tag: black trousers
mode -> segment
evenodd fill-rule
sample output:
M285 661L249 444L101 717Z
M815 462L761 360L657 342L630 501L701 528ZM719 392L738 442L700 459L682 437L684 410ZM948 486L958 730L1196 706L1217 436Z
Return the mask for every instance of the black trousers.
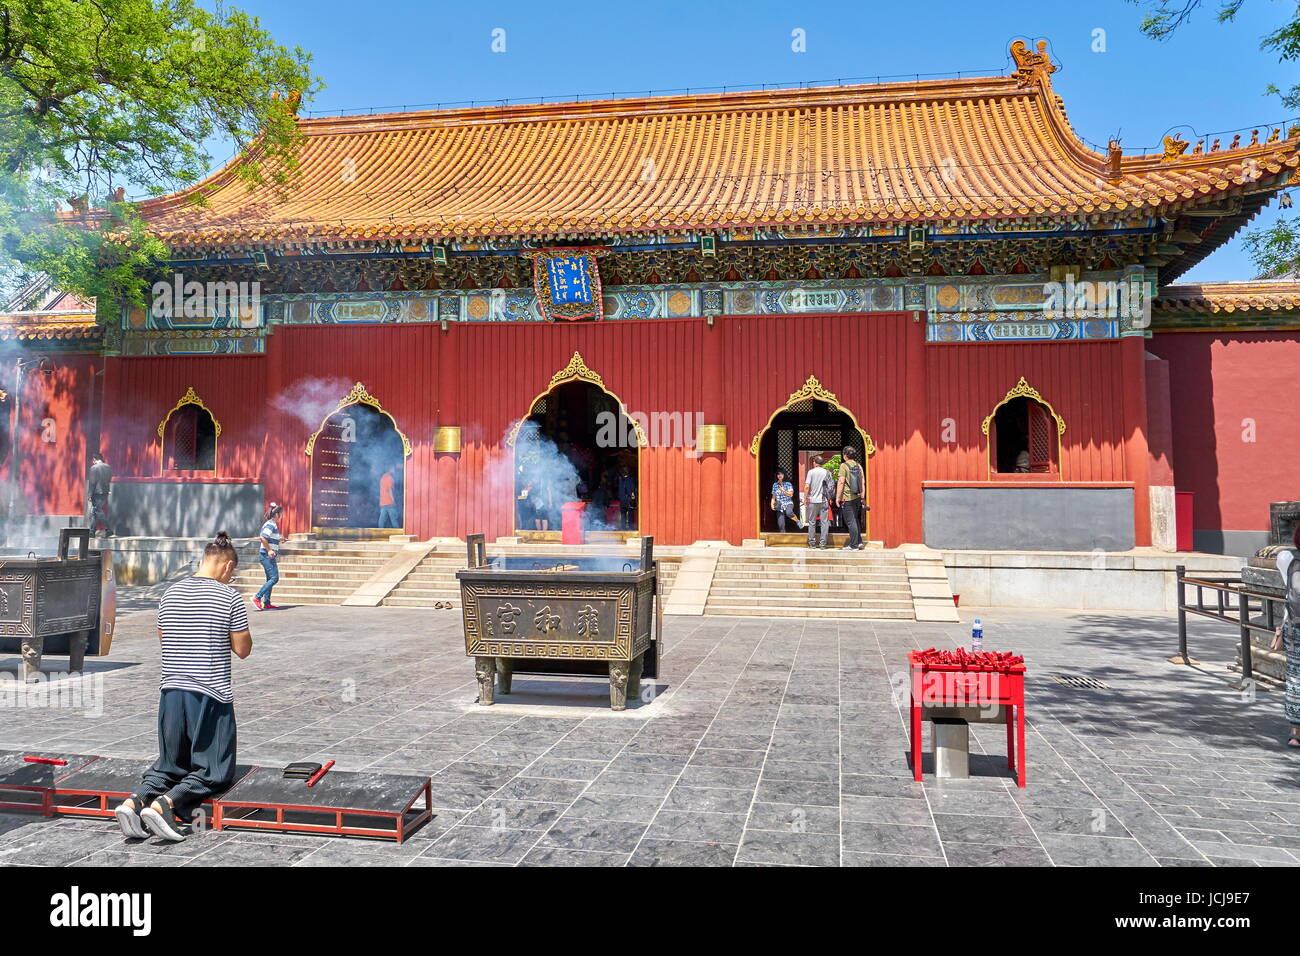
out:
M861 531L863 524L863 512L862 507L863 503L860 499L843 502L842 510L849 537L848 546L855 549L861 544Z
M109 524L107 506L108 496L92 496L89 500L90 507L89 528L92 535L96 534L98 528L102 523L105 535L112 535L112 530Z
M225 792L234 782L236 763L236 727L233 703L226 703L196 691L173 689L161 691L158 719L159 758L143 776L141 786L135 795L145 804L160 796L168 796L178 814L186 815L209 797Z

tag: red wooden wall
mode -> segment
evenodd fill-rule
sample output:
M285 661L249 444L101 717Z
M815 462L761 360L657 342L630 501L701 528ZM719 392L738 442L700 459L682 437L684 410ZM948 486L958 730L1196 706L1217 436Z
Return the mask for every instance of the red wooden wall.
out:
M1194 492L1194 525L1198 530L1263 531L1269 527L1269 502L1300 498L1300 482L1296 473L1294 450L1300 433L1292 400L1300 373L1300 340L1295 333L1253 333L1179 332L1156 335L1147 348L1169 363L1174 474L1177 490Z
M216 478L257 479L261 470L267 393L265 360L260 356L206 357L202 356L110 358L107 362L101 448L116 477L155 478L161 475L161 444L156 428L191 387L222 427L217 442Z
M987 480L986 439L979 424L1023 374L1066 420L1063 461L1067 481L1145 481L1146 446L1128 397L1143 384L1124 343L926 345L923 322L905 314L729 317L714 320L657 320L578 324L454 323L446 333L435 325L277 327L263 357L122 358L109 361L104 446L117 475L156 476L159 472L158 422L191 386L223 425L218 447L218 476L262 479L268 496L286 504L285 531L304 531L310 522L307 438L359 380L393 417L413 445L406 472L406 531L420 537L486 532L490 540L513 531L513 457L503 438L576 351L632 413L677 412L690 421L701 410L706 424L728 425L729 453L691 457L678 447L650 447L640 451L641 529L666 544L721 538L736 542L757 535L759 475L748 444L811 374L855 417L878 449L868 462L871 536L892 545L922 540L921 489L924 480ZM434 429L440 424L462 427L461 455L434 454ZM1135 436L1142 440L1142 475L1128 452ZM944 419L953 419L952 442L943 442Z
M48 359L50 374L44 374L33 367L25 374L14 439L19 457L19 487L23 500L17 509L32 514L65 515L84 514L85 483L90 453L88 434L92 435L96 413L95 373L101 362L96 356L51 353L43 356ZM6 417L6 431L9 425L13 400L12 396L0 409ZM46 429L42 422L51 419L53 443L45 440ZM12 449L8 449L11 460L4 462L4 474L10 474ZM24 358L37 357L32 352Z

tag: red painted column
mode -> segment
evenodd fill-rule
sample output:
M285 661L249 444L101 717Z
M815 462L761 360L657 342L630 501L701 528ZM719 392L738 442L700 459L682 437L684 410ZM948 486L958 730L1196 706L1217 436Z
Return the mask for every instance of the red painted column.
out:
M706 327L703 334L702 359L702 411L705 424L728 424L728 455L742 453L737 446L738 436L732 432L733 422L728 421L726 410L726 376L725 321L722 316L714 316L712 327ZM699 457L700 503L695 534L686 536L695 540L720 540L726 537L726 529L730 526L724 511L726 500L724 493L724 455L720 453L702 453Z
M925 313L918 310L911 313L908 319L905 371L905 411L903 512L896 521L888 521L885 525L889 532L886 546L896 546L903 543L923 544L923 483L926 478L926 428L937 428L937 423L927 422L926 341Z
M1145 338L1131 335L1121 340L1121 356L1123 389L1122 402L1125 472L1127 479L1134 482L1135 518L1135 543L1139 548L1151 545L1149 492L1150 476L1150 464L1147 434L1148 424L1148 412L1145 361Z
M460 509L459 464L463 453L435 453L433 483L430 496L430 514L425 520L433 536L457 536L461 521ZM439 332L437 338L438 368L438 405L435 419L437 426L461 427L462 442L469 440L470 434L460 416L458 397L459 374L458 347L460 335L455 323L448 323L447 330Z
M1169 362L1149 355L1145 360L1148 430L1149 462L1149 479L1152 485L1174 485L1173 458L1173 437Z

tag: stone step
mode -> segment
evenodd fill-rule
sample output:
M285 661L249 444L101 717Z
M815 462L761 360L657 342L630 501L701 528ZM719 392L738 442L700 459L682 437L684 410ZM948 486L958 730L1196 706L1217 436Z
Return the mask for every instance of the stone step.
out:
M719 571L714 574L714 583L735 583L760 581L797 586L807 583L815 583L828 585L863 586L906 586L909 580L906 574L897 575L883 574L865 574L803 573L792 571L759 574L751 572Z
M751 571L772 572L793 570L824 571L835 573L860 573L865 572L888 573L906 573L906 563L860 562L851 559L839 561L749 562L720 560L716 568L720 571Z
M374 573L368 569L357 569L339 568L321 569L317 568L303 569L290 566L281 566L279 570L280 579L313 579L330 580L338 579L355 580L368 580ZM262 580L265 576L263 571L259 568L252 573L238 576L245 580Z
M705 609L706 616L759 617L829 618L863 620L883 619L900 620L914 620L914 613L910 605L905 609L849 608L803 605L796 607L772 608L757 608L747 604L726 605L710 602Z
M819 587L781 587L769 585L757 586L735 586L721 585L715 581L710 595L777 597L793 600L820 600L822 595L839 600L849 597L864 599L886 598L900 600L911 600L911 589L907 587L874 587L870 588L854 587L825 588Z
M403 607L414 608L423 607L432 608L433 604L432 600L399 596L390 596L383 601L382 606L389 607ZM453 610L460 610L459 596L453 599L441 599L451 601L453 605Z
M906 565L835 562L796 562L773 564L730 562L719 561L716 570L720 572L773 574L790 572L799 573L854 574L883 574L888 575L907 574Z
M279 563L303 566L318 566L322 567L345 566L383 566L390 558L386 556L353 556L333 557L322 555L306 555L280 554Z
M389 547L381 549L324 549L297 547L286 545L280 549L280 554L284 556L317 556L331 559L338 558L347 558L382 559L391 556L397 552L396 548Z
M718 603L731 605L744 604L755 607L798 607L802 606L853 607L912 608L911 593L863 597L839 597L824 593L813 595L773 595L763 591L756 590L746 594L719 595L715 598L712 591L706 606Z
M719 566L726 564L743 564L747 567L788 567L792 564L826 564L826 566L840 566L840 564L851 564L856 567L866 566L879 567L907 567L907 561L899 555L884 555L872 554L868 551L845 551L841 554L837 554L833 551L807 551L807 553L788 555L757 555L723 554L718 557Z
M274 587L274 593L278 595L281 591L288 592L294 592L313 593L317 592L338 594L348 596L355 592L356 586L351 582L346 582L339 584L307 584L298 582L286 583L282 582L277 583ZM238 591L251 594L255 592L265 583L253 581L234 585Z
M389 597L400 596L404 597L409 596L417 597L422 596L430 596L440 600L450 596L460 597L460 590L458 586L441 587L433 586L416 586L414 587L404 587L391 593Z
M374 575L379 568L327 567L315 567L307 568L291 565L281 565L278 570L281 578L290 577L308 577L317 576L326 577L340 575L346 575L352 578L368 579ZM261 568L249 569L248 579L261 578L265 576Z

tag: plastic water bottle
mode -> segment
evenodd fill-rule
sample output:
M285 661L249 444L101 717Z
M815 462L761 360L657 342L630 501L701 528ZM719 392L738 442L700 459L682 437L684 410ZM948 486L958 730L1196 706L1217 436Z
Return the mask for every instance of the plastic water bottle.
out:
M980 619L975 619L973 623L971 638L971 649L973 654L978 654L982 652L983 646L983 634L982 623Z

